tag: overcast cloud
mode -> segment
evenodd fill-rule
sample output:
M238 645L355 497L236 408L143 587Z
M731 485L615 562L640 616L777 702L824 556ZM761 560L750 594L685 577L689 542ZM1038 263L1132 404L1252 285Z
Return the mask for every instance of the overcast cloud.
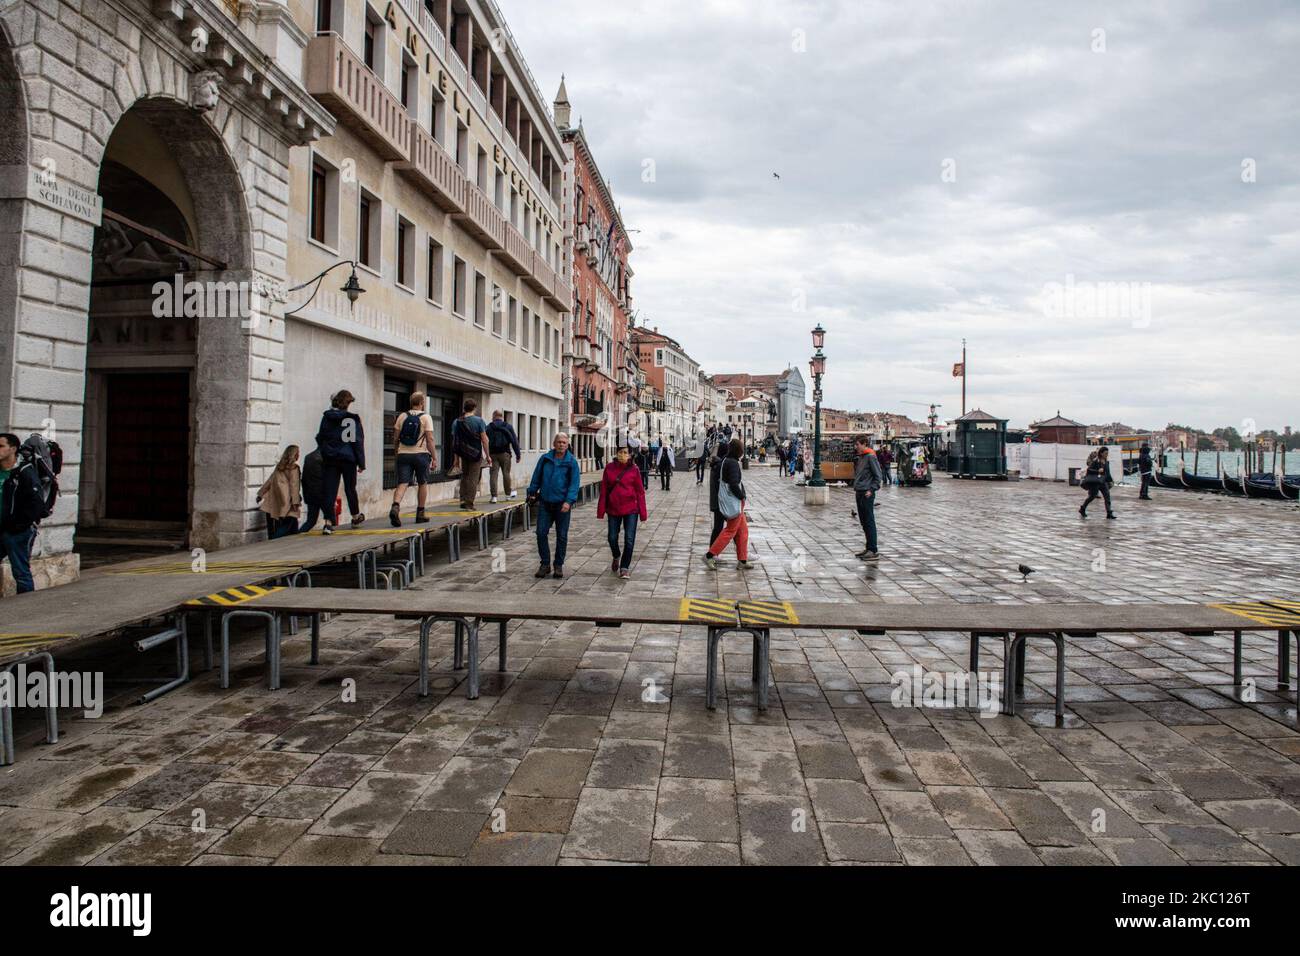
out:
M969 404L1022 424L1057 412L1091 423L1116 420L1154 428L1172 421L1208 428L1254 418L1262 429L1300 424L1300 4L1280 2L1222 3L801 2L497 0L546 96L552 98L563 71L571 101L633 234L634 301L641 321L676 337L707 371L775 372L794 362L807 374L811 326L827 328L826 402L832 406L924 414L904 401L942 402L945 417L959 413L960 391L950 372L966 336L970 351ZM1135 283L1131 314L1072 318L1053 311L1070 276L1081 297L1093 282ZM1253 161L1255 182L1243 182L1244 161Z

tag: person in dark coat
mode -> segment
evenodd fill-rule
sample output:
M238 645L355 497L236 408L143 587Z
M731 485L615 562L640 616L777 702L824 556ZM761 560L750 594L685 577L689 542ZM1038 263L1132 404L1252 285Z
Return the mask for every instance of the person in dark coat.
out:
M876 497L884 481L884 473L877 456L866 437L862 436L855 441L858 456L854 472L854 487L857 513L866 539L866 548L855 556L866 561L878 560L878 545L875 512Z
M364 433L359 416L348 411L355 397L346 388L333 395L331 406L323 415L316 439L322 458L322 493L326 502L323 534L333 534L335 518L333 507L341 478L354 528L366 519L360 509L356 487L357 475L365 471Z
M1110 470L1107 447L1103 446L1089 456L1086 475L1081 484L1090 493L1079 509L1080 517L1086 519L1088 505L1098 497L1104 498L1106 509L1106 518L1113 519L1117 518L1112 509L1110 489L1114 482Z
M321 514L332 510L332 502L327 510L323 497L322 484L323 461L320 450L316 449L303 459L301 487L302 500L307 509L306 518L297 533L304 534L311 531Z
M30 458L19 454L21 445L18 435L4 432L0 437L0 560L8 559L18 595L34 591L34 581L30 568L31 551L39 522L44 516L46 504L36 466Z
M719 510L718 500L721 469L723 461L726 455L727 445L720 442L715 446L713 455L709 461L709 505L712 516L712 529L709 537L710 547L716 541L723 528L725 521Z
M1152 480L1153 462L1149 444L1144 442L1140 448L1138 468L1141 479L1140 499L1150 500L1149 489Z
M744 511L746 497L740 460L744 454L744 443L738 437L731 440L719 470L719 491L724 482L729 491L740 503L740 511L734 518L728 518L724 515L724 528L712 543L704 558L705 564L711 569L717 568L716 559L734 540L738 568L745 570L751 567L748 558L748 524Z

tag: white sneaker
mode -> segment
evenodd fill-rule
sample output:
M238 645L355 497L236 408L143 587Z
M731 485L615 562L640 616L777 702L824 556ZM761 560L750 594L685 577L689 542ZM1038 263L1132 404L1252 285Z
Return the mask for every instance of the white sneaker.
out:
M510 499L516 499L517 497L517 493L516 491L512 491L507 497Z
M492 497L491 495L490 503L494 504L499 502L498 501L497 496L493 495Z

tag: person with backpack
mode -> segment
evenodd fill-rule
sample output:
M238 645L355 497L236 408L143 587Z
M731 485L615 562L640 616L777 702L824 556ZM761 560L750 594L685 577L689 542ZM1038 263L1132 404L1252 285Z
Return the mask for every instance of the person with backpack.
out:
M580 488L580 465L569 449L569 435L558 432L553 441L553 449L540 457L534 470L527 492L527 499L538 506L536 525L540 566L534 577L564 578L563 567L567 549L567 539L572 507L577 500ZM553 565L549 545L549 532L553 525L556 531L556 549Z
M1099 496L1105 500L1106 519L1117 519L1112 507L1110 488L1114 483L1110 470L1107 447L1103 446L1090 454L1087 460L1086 474L1080 485L1090 493L1078 510L1082 519L1087 519L1087 506Z
M330 407L323 415L316 439L322 460L322 492L325 515L323 533L328 535L334 533L336 517L334 506L341 479L354 527L361 525L366 518L360 510L356 487L357 475L365 470L364 434L360 417L348 410L355 399L351 392L343 388L333 396Z
M475 414L477 402L468 398L463 404L463 415L455 420L452 427L452 445L454 461L459 461L461 472L459 491L460 506L462 510L473 511L481 480L481 473L489 454L487 425L481 417Z
M47 467L52 477L53 471L48 462L36 463L38 456L31 452L20 454L20 440L16 434L0 432L0 544L4 548L0 559L8 558L18 594L31 592L35 589L30 566L32 545L35 537L37 524L50 513L40 475ZM53 484L51 498L57 494L57 484Z
M748 528L744 510L746 499L740 460L744 453L744 444L738 437L731 440L719 471L718 508L725 523L723 528L706 553L705 564L711 569L717 569L716 559L734 539L738 561L737 566L744 571L751 567L748 558Z
M300 524L297 534L307 534L312 530L321 515L333 508L327 509L323 496L322 485L322 472L323 468L321 452L318 448L306 456L303 460L301 471L301 489L302 499L307 508L307 518Z
M672 473L675 468L675 453L671 444L665 443L659 449L657 457L657 470L661 483L661 490L670 490Z
M518 493L512 489L511 473L513 456L513 463L520 463L522 457L517 435L512 425L504 420L504 416L502 410L495 410L493 414L492 422L487 426L488 446L490 457L490 485L491 503L498 503L498 474L501 474L502 490L507 499L515 499Z
M267 515L268 541L297 533L301 516L302 488L301 472L298 463L300 450L298 445L290 445L285 449L279 462L257 493L258 508Z
M630 578L630 570L638 523L648 520L645 490L641 482L639 470L632 461L630 449L624 445L617 449L616 460L605 467L602 478L597 513L597 519L608 518L608 539L612 554L611 572L617 572L621 578ZM620 530L624 544L620 550Z
M866 541L865 549L854 556L865 561L878 561L878 540L875 513L876 497L884 482L884 472L867 436L859 436L855 441L858 458L855 464L853 485L856 501L856 510Z
M401 504L408 486L414 482L417 486L417 510L414 523L427 523L426 506L431 473L437 463L433 419L425 410L426 395L417 390L410 395L409 410L398 415L394 422L395 470L397 483L389 514L390 524L395 528L401 526Z
M641 444L636 450L635 455L635 459L642 481L644 490L648 490L649 477L651 462L651 453L645 444Z

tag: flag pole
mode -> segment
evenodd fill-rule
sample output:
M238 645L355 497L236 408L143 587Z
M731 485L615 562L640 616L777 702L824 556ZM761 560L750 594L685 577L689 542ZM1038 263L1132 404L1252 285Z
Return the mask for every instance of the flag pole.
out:
M966 412L966 384L967 366L966 341L963 337L962 368L962 399L961 403L963 416Z

